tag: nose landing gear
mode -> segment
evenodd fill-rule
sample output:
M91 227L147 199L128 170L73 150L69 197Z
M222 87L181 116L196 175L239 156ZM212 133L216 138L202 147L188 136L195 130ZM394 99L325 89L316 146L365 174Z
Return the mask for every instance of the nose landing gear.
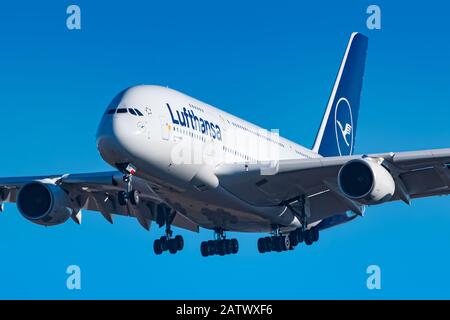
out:
M123 177L123 181L126 185L126 191L120 191L118 194L118 201L119 205L124 206L128 204L128 200L132 205L138 205L139 203L139 192L136 190L132 188L132 178L133 176L136 172L136 167L131 164L127 164L127 165L123 167L122 172L124 173Z

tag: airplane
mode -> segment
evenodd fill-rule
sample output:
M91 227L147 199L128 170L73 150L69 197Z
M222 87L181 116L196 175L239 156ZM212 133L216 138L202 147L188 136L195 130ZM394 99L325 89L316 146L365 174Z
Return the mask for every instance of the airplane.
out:
M172 226L198 233L201 227L213 231L212 239L200 243L200 252L203 257L236 254L239 250L238 239L228 239L226 232L243 232L262 233L256 244L259 253L279 252L292 250L303 243L309 246L318 241L321 231L349 222L364 214L366 207L393 201L402 201L409 205L413 199L450 194L450 148L422 151L353 155L368 42L368 37L356 32L351 34L314 143L310 149L282 137L275 131L269 131L196 99L167 87L152 85L139 85L130 87L118 93L107 107L98 127L96 138L97 148L102 158L115 169L107 172L0 178L0 208L3 212L5 202L15 202L19 211L24 218L38 225L53 226L64 223L70 218L81 225L82 210L97 211L111 224L115 215L134 217L147 231L154 222L164 234L153 242L154 254L159 255L167 251L174 255L185 247L182 235L174 236Z

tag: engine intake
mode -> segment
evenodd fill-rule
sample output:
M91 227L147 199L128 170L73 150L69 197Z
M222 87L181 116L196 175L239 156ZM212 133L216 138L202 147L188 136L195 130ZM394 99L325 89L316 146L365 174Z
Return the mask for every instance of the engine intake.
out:
M17 206L21 214L28 220L34 223L47 226L57 225L63 223L71 216L73 209L71 208L70 199L65 191L55 184L36 181L24 185L19 191L17 197Z
M391 199L395 192L395 182L389 171L373 159L365 158L367 159L358 159L352 160L345 164L340 170L338 176L338 184L341 191L349 198L361 204L370 205L385 202Z

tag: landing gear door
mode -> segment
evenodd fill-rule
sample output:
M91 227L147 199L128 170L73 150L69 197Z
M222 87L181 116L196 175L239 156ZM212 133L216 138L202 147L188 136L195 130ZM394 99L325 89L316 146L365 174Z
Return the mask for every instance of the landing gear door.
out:
M161 132L161 136L162 140L169 140L171 125L165 116L161 116L160 119Z

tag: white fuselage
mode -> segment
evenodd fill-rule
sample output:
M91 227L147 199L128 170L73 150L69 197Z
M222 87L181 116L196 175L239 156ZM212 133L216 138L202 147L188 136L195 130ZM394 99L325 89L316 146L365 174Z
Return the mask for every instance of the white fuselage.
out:
M255 207L220 185L215 173L217 168L229 164L248 164L279 159L299 159L320 157L317 153L281 137L275 132L268 131L205 103L174 90L158 86L142 86L130 87L116 96L108 107L99 126L97 136L97 146L103 158L115 168L125 163L131 163L137 167L137 176L151 183L164 201L199 224L208 228L220 228L237 231L270 231L273 225L283 225L290 229L298 227L300 222L285 206Z

